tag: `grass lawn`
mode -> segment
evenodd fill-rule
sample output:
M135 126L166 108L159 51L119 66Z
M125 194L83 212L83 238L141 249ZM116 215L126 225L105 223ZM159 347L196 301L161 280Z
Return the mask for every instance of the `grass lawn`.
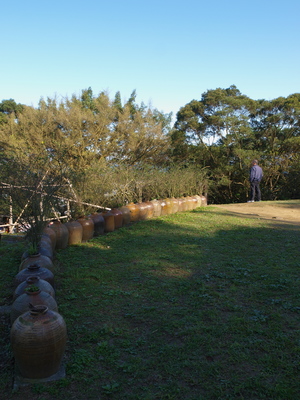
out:
M56 297L59 309L66 322L68 330L68 342L65 356L66 378L55 382L23 387L13 394L14 365L9 342L9 315L1 315L0 336L0 398L20 400L25 398L45 400L54 399L202 400L233 399L258 400L300 400L300 293L299 289L300 279L300 226L276 223L272 220L256 219L231 215L219 208L208 207L133 224L80 245L70 247L57 253L56 268ZM7 245L3 241L0 247L0 305L10 305L12 298L12 279L17 272L23 250L22 244Z

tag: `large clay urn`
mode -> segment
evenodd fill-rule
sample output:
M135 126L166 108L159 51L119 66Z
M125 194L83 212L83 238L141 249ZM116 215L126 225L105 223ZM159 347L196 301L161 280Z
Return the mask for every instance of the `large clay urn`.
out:
M19 271L26 268L30 265L31 265L35 264L41 266L39 267L47 268L52 271L54 270L54 265L52 261L49 257L45 256L44 256L39 253L40 254L31 255L24 259L21 263L19 267Z
M111 212L114 216L115 224L115 229L121 228L123 225L123 214L119 209L115 208L114 207L111 211Z
M54 258L54 251L52 241L49 235L43 234L38 245L38 251L41 255L49 257L52 261Z
M54 258L54 253L51 240L49 236L45 235L42 235L40 240L37 246L37 252L34 256L40 255L45 256L49 258L50 258L52 262ZM29 249L22 254L21 261L23 261L29 257L31 256Z
M152 202L150 201L145 201L145 204L147 208L147 219L149 219L153 218L154 214L154 206Z
M181 211L188 211L188 201L186 197L182 197L181 200L182 198L182 206L183 210Z
M160 199L161 209L161 216L164 216L168 214L168 210L167 208L168 206L165 200L166 199L162 199L161 201Z
M135 222L139 220L139 207L135 204L132 202L126 205L129 208L130 212L130 222Z
M139 208L139 220L146 220L147 218L148 213L148 209L147 205L143 202L140 202L135 205Z
M193 196L197 199L197 207L200 207L202 205L202 201L201 196L197 195Z
M81 216L83 217L78 218L77 222L78 221L81 224L83 229L82 234L82 242L85 242L93 238L94 234L94 224L93 220L89 217Z
M153 217L155 218L161 216L161 204L159 200L155 199L154 199L150 201L153 205Z
M50 294L54 299L55 297L55 292L53 287L50 283L43 279L41 279L37 276L29 276L26 280L20 283L15 290L13 294L13 300L16 300L16 298L25 293L25 289L30 286L34 286L45 292Z
M53 250L55 250L56 246L56 232L48 226L46 227L45 227L43 231L43 235L45 235L49 237L51 241Z
M190 211L193 210L194 205L193 200L191 196L187 196L186 200L187 199L188 210Z
M201 197L202 203L201 201L202 206L207 206L207 197L203 195L202 197L201 195Z
M31 305L35 306L36 305L46 305L50 309L54 311L58 312L57 304L54 298L48 293L41 290L33 285L28 287L22 295L18 296L11 306L11 310L10 315L11 325L15 320L15 319L25 312L29 311Z
M106 211L108 212L104 212L103 215L105 223L105 227L104 229L105 233L113 232L115 229L115 219L114 214L110 211Z
M123 218L123 226L125 226L129 224L130 222L130 210L127 206L123 206L118 209L122 212Z
M184 204L183 206L184 200L181 198L177 198L178 204L178 212L180 212L184 211Z
M167 215L172 214L172 202L170 198L166 198L164 199L166 203L166 209Z
M65 225L69 231L68 244L69 245L73 245L78 244L82 242L83 232L83 228L81 223L75 220L71 220L65 223Z
M26 268L18 272L18 273L15 277L13 282L15 288L22 282L26 280L29 276L36 276L47 281L48 282L54 287L54 275L52 271L50 269L41 267L36 264L32 264L34 265L30 265Z
M96 213L98 212L91 214L89 217L93 220L94 224L94 237L99 236L104 234L105 222L102 213Z
M69 232L67 228L64 224L59 221L54 221L50 223L49 226L56 234L56 249L64 249L68 247Z
M10 337L13 354L15 359L16 365L22 377L30 379L39 379L48 378L54 375L59 371L65 349L67 337L67 331L65 322L62 316L58 313L49 309L43 305L37 305L27 312L18 317L15 321L11 329Z
M193 201L193 209L197 208L198 206L198 200L196 196L191 196L191 197Z
M177 213L179 210L179 203L178 199L177 199L174 197L171 198L172 208L172 213Z

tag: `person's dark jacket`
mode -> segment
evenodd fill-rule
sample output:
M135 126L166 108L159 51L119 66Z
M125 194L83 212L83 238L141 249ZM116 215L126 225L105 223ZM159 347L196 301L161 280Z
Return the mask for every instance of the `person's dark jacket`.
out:
M263 176L263 173L262 168L258 165L253 165L250 170L250 176L249 178L250 182L260 182Z

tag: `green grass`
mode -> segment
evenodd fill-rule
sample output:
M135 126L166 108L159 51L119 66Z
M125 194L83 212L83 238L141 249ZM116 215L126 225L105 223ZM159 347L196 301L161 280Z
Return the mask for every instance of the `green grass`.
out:
M13 362L9 344L9 325L4 316L1 327L1 370L0 383L5 391L4 399L108 399L151 400L157 399L196 400L238 399L255 400L259 399L294 400L300 398L300 327L299 256L300 228L294 225L276 224L272 221L231 216L222 210L210 207L137 223L80 245L67 248L57 254L56 281L56 293L59 310L67 324L69 338L64 360L66 367L66 378L59 381L22 388L12 394ZM22 252L20 245L8 250L2 242L0 247L1 261L0 265L2 305L11 302L11 282L17 270Z

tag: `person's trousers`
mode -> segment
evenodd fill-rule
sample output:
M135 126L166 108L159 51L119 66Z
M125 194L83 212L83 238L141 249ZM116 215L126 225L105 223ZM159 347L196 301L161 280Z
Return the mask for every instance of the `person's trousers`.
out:
M255 201L255 196L259 202L261 199L260 182L258 181L254 181L250 183L250 189L251 187L250 194L250 200L251 200Z

